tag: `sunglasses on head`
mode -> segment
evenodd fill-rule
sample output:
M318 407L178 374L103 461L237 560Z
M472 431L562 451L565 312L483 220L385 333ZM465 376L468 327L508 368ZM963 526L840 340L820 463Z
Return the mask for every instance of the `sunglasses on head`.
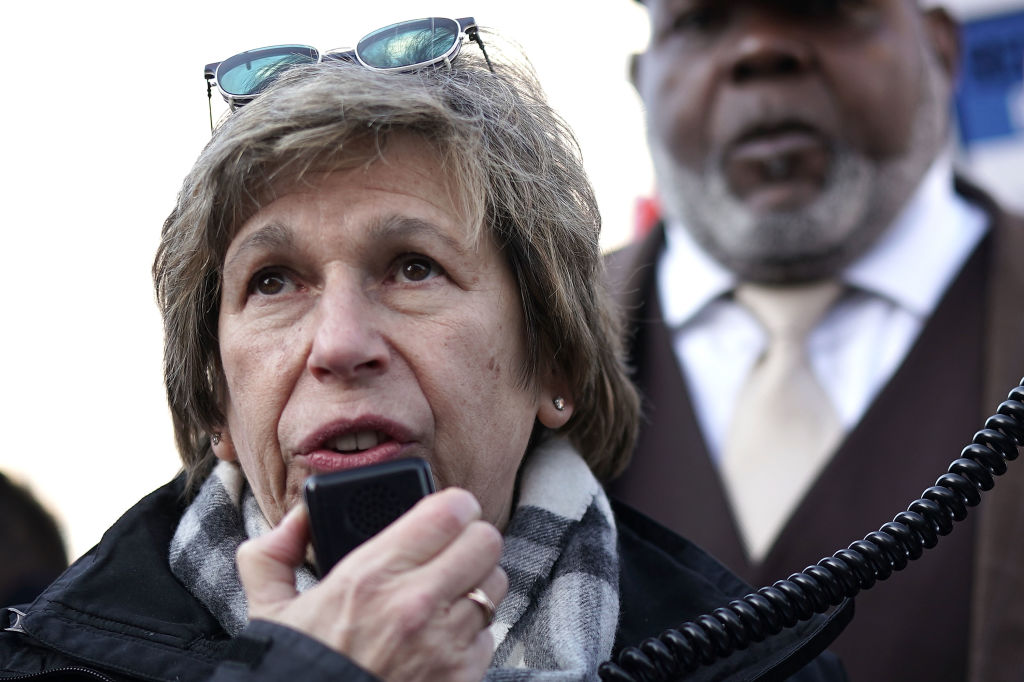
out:
M252 100L286 70L298 65L318 63L325 60L335 60L357 63L369 69L380 71L409 71L442 64L449 65L458 55L466 39L476 42L481 48L489 69L493 71L473 17L457 19L432 17L399 22L373 31L359 40L354 48L336 50L323 53L313 47L302 45L279 45L250 50L233 56L223 61L207 64L204 70L209 97L215 84L232 111Z

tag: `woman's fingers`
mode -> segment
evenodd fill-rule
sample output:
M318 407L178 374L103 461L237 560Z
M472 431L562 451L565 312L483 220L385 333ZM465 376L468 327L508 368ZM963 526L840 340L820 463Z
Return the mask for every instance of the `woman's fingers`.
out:
M494 650L488 628L489 610L465 596L476 587L497 607L507 590L507 579L497 563L501 553L502 537L494 527L480 520L480 507L471 494L463 490L449 489L425 498L404 516L341 560L318 585L302 594L296 594L293 569L303 561L309 536L308 515L303 508L289 513L273 531L240 547L238 559L239 570L250 604L250 617L276 621L308 634L343 653L382 679L426 682L430 680L480 680Z
M450 604L480 585L496 567L501 556L503 539L499 531L493 526L483 521L474 521L467 528L429 562L414 572L415 578Z
M445 609L481 583L495 568L501 555L503 540L499 531L487 522L477 520L480 508L474 497L465 490L450 488L421 500L415 507L379 534L355 550L334 568L351 579L353 568L378 583L382 576L391 576L396 582L421 595L414 602L428 608L434 606ZM332 582L330 574L324 582Z
M481 511L479 504L473 495L467 491L456 488L450 488L428 496L421 500L409 511L369 541L352 552L351 556L372 555L374 563L382 563L404 571L426 563L433 558L463 532L470 523L479 519ZM359 561L368 560L370 556L363 556ZM386 548L386 554L381 553L381 548Z
M488 576L476 587L469 591L462 597L455 600L451 606L450 613L452 620L459 624L458 629L465 633L467 639L475 636L478 631L489 627L494 618L495 612L507 593L508 581L506 574L500 567L495 566Z
M237 556L238 571L250 605L250 617L258 617L264 607L282 603L296 596L294 569L304 561L309 536L308 523L308 511L301 505L290 511L274 529L260 537L245 542L239 548Z

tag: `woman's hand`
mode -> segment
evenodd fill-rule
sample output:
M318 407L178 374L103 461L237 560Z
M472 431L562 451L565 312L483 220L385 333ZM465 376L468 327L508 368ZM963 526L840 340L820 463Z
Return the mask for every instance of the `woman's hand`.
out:
M292 510L272 532L243 544L238 550L238 568L249 603L249 618L277 622L316 638L388 682L427 680L480 681L491 659L494 645L481 607L464 596L479 586L496 605L504 597L508 581L498 563L502 546L501 534L491 525L480 520L480 506L470 492L451 488L427 497L381 533L350 553L315 587L299 595L294 584L294 568L303 562L309 537L308 514L303 506Z

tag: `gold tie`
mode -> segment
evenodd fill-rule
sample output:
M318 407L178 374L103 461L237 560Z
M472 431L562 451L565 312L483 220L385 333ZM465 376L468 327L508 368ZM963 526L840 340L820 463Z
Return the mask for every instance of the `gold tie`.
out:
M807 335L842 291L842 284L831 280L796 286L739 285L735 292L736 300L750 309L764 327L768 336L768 345L739 392L723 450L722 471L725 487L750 559L755 562L762 560L799 502L826 463L842 435L842 428L831 402L814 375L806 350Z

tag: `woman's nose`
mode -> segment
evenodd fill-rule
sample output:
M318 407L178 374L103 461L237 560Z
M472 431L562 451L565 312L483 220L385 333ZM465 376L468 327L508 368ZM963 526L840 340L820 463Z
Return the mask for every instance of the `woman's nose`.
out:
M390 348L380 330L377 306L361 291L325 291L318 302L315 333L307 363L309 370L318 380L325 381L335 378L346 382L361 381L383 373L389 365Z

